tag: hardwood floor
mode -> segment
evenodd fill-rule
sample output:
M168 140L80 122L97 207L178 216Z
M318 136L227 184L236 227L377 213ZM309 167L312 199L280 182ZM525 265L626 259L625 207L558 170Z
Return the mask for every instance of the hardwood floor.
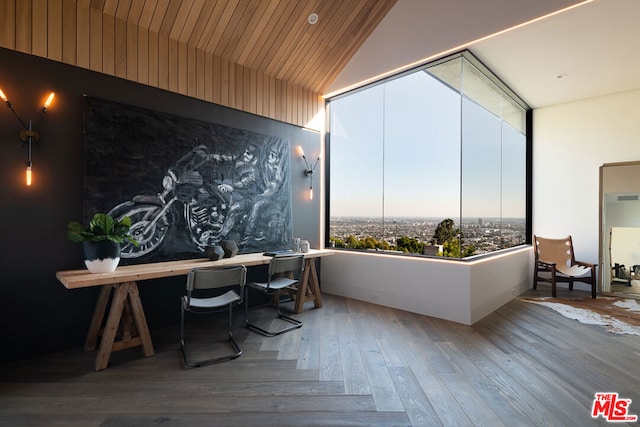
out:
M513 300L472 327L325 294L323 309L306 309L300 316L306 324L300 329L275 338L266 338L242 328L242 313L238 309L235 335L245 354L230 362L185 370L177 344L178 326L152 331L156 355L145 359L138 348L114 353L106 371L93 372L95 353L85 353L81 348L32 360L0 366L0 426L255 426L473 426L581 426L609 424L602 418L591 419L591 408L595 392L618 392L621 398L632 399L629 413L640 415L640 337L610 334L598 326L585 325L565 318L546 307ZM225 329L224 318L189 322L192 356L198 357L206 332L213 326ZM537 292L547 292L542 285Z
M617 295L624 296L628 296L636 298L640 298L640 280L631 280L631 286L629 286L625 283L612 283L611 288L611 292Z

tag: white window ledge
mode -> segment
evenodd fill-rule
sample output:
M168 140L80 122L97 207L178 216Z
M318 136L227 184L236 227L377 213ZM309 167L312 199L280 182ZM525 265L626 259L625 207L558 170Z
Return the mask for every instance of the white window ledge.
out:
M486 257L473 261L463 262L437 258L410 257L351 251L336 251L335 255L322 259L321 266L322 292L333 294L470 325L478 321L530 287L533 275L533 252L531 246Z

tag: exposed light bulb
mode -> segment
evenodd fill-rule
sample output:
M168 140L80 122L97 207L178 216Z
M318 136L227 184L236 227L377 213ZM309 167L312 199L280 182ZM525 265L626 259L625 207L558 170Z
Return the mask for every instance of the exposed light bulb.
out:
M25 181L27 186L32 186L32 144L37 142L39 138L39 133L32 128L32 120L28 120L28 126L19 116L3 91L0 88L0 98L12 112L23 128L19 132L20 139L27 145L28 151L28 155L26 164ZM50 92L42 106L40 113L41 115L45 113L47 109L51 106L55 96L55 92Z
M27 186L31 186L32 182L32 164L29 160L26 164L26 184Z
M44 104L43 107L43 111L46 111L49 107L51 104L54 98L55 94L54 92L51 92Z
M308 162L305 156L302 146L298 145L296 148L297 153L303 159L305 164L304 175L309 178L309 182L310 186L309 191L309 200L313 200L313 191L312 187L313 183L313 174L316 167L320 159L319 155L315 163L312 167Z

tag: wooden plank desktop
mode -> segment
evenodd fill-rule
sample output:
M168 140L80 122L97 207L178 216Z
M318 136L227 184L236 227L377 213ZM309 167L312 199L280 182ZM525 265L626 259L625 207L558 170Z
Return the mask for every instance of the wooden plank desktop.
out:
M250 253L213 261L206 258L120 266L114 272L104 273L91 273L86 270L57 271L56 278L68 289L76 289L97 286L102 286L87 336L84 350L91 351L95 349L101 329L103 331L95 367L96 371L106 369L111 352L136 346L142 346L143 354L147 357L154 355L153 345L140 299L136 282L150 279L185 275L193 268L234 266L243 265L247 267L268 264L272 258L261 253ZM294 294L295 298L294 313L300 313L305 301L313 301L316 308L322 307L322 301L314 258L335 254L333 250L324 249L318 250L313 249L305 254L305 269ZM103 328L106 311L111 299L111 305L106 322ZM116 342L116 335L120 328L122 338Z

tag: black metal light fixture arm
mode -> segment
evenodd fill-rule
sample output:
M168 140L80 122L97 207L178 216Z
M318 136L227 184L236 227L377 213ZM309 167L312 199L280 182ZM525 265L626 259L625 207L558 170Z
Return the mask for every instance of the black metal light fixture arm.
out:
M16 111L13 105L0 88L0 97L11 111L20 124L22 128L19 132L19 138L23 141L23 145L26 144L28 149L28 159L26 163L26 182L27 186L30 186L32 182L32 146L34 142L38 142L40 137L39 132L34 129L32 120L28 120L28 124L23 121ZM42 114L46 113L47 109L51 104L55 95L51 92L39 113L38 120Z

